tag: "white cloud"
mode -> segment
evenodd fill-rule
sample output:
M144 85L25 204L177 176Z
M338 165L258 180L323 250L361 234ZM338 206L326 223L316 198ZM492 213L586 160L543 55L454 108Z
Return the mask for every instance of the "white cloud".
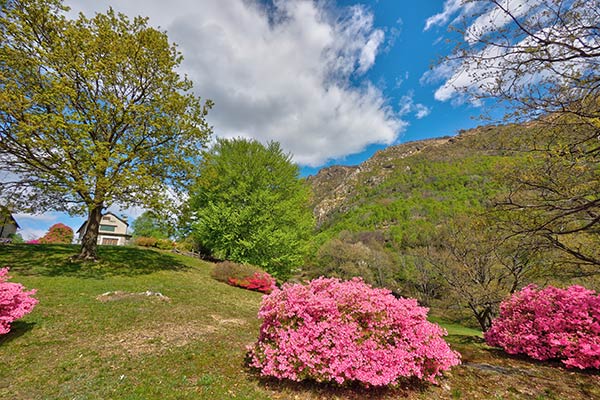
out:
M439 26L447 24L450 18L463 8L463 0L446 0L443 7L443 11L428 18L426 21L424 30L428 30L434 26Z
M414 92L410 91L407 95L402 96L399 102L399 114L404 116L412 113L417 119L421 119L429 115L431 111L430 108L422 104L414 102Z
M428 107L422 104L415 104L415 116L417 119L421 119L429 115L431 111L432 110Z
M214 100L215 106L208 117L218 136L227 137L239 136L256 138L261 141L276 140L288 151L293 152L296 162L316 167L329 159L359 152L371 143L392 144L406 125L393 110L380 90L362 77L373 65L385 39L385 33L373 26L373 15L363 6L338 9L325 2L276 0L269 10L256 1L240 0L205 0L201 2L189 0L174 0L168 3L159 0L118 2L85 0L71 3L74 12L81 11L89 15L94 11L104 11L111 3L116 10L131 15L148 15L151 24L167 30L170 39L178 44L184 58L182 69L193 81L198 95ZM363 80L358 88L350 83L350 78Z
M18 222L22 220L26 220L28 222L34 222L47 223L54 222L58 221L58 215L53 213L41 214L30 214L19 213L12 215Z
M421 84L442 84L435 90L434 98L439 101L452 101L457 104L468 102L475 106L479 106L483 104L477 96L498 83L500 79L509 83L516 82L518 78L512 76L506 65L514 61L518 55L512 54L507 54L506 39L500 39L500 45L492 45L482 46L479 41L483 37L491 34L503 28L512 21L512 17L507 14L492 2L464 2L460 0L446 0L443 12L430 17L426 22L426 30L435 25L442 25L447 24L450 18L457 14L456 20L460 19L465 25L465 32L463 38L466 47L473 51L474 57L452 59L439 64L422 76L420 80ZM540 5L544 0L501 0L497 3L504 9L509 11L514 18L519 18L527 14ZM525 47L523 41L512 44ZM522 79L531 79L530 75L524 74Z

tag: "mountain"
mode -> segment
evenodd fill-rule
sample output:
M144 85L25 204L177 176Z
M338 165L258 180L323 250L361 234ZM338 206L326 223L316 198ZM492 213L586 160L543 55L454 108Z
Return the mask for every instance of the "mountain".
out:
M494 177L508 165L513 165L519 158L517 151L529 127L523 125L501 126L489 125L461 132L457 135L411 142L389 147L376 153L369 159L357 166L334 166L322 169L316 175L306 178L313 191L313 207L319 230L317 242L322 243L344 231L356 232L367 231L383 232L387 244L396 247L417 245L419 240L418 236L425 234L447 218L457 214L477 211L490 202L502 189Z

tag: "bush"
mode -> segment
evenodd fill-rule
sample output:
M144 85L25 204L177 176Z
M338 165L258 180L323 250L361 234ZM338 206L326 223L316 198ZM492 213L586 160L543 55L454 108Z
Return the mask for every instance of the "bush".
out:
M138 246L147 247L156 247L158 240L158 239L151 237L137 237L135 238L134 239L134 244Z
M31 239L25 242L27 244L40 244L40 240L38 239Z
M38 301L38 300L30 296L36 293L34 289L28 292L24 291L24 286L18 283L5 282L9 279L8 272L8 268L0 268L0 334L5 334L9 332L13 321L22 317L31 311Z
M247 264L242 264L229 261L225 261L216 265L211 274L214 279L235 286L258 291L265 293L271 293L276 287L276 280L268 274L257 267Z
M276 287L276 283L275 279L265 272L256 272L251 276L243 279L231 278L228 279L228 283L234 286L241 287L249 290L253 290L268 294L272 292Z
M559 359L568 367L600 369L600 295L581 286L574 286L564 289L549 286L544 289L539 289L534 285L529 285L501 304L499 317L493 321L491 328L484 334L488 344L500 347L510 354L525 354L537 360Z
M169 250L174 248L174 244L171 240L167 239L159 239L152 237L136 237L133 242L135 245L143 247L152 247L164 250Z
M169 239L158 239L155 246L156 248L164 250L170 250L174 248L175 246L173 242Z
M373 289L358 277L346 282L335 278L318 278L306 284L287 284L264 298L258 316L263 321L257 343L249 347L248 355L250 366L258 369L262 375L297 381L305 379L341 383L355 381L368 386L396 385L403 378L415 377L433 382L445 370L460 363L459 354L451 350L442 337L446 332L437 325L426 321L427 308L419 307L415 299L395 298L388 289Z

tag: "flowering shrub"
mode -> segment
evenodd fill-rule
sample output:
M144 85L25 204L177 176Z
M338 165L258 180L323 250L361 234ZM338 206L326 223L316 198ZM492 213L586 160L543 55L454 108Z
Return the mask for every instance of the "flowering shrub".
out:
M247 349L250 365L258 369L262 375L299 381L308 378L318 381L331 381L341 384L348 381L356 381L368 386L381 386L397 384L402 377L415 377L433 382L445 370L460 363L459 354L451 350L442 337L446 332L437 325L426 321L427 308L419 307L415 299L394 298L389 290L372 288L358 277L346 282L335 278L317 278L306 285L296 284L287 284L264 297L258 316L263 321L257 343Z
M24 291L24 286L18 283L5 282L8 278L8 268L0 268L0 334L5 334L10 331L11 323L15 320L22 317L31 311L38 301L30 296L36 293L34 289L28 292Z
M269 294L276 288L276 283L275 279L265 272L255 272L252 276L240 279L239 278L229 277L227 282L233 286L236 286Z
M489 345L501 347L509 354L525 354L537 360L558 359L569 367L600 369L600 295L581 286L572 286L564 290L550 286L540 290L534 285L529 285L501 304L499 317L492 322L492 326L485 334L485 339Z
M73 238L74 234L72 228L61 223L58 223L51 226L48 231L43 237L39 239L39 243L44 244L68 244L72 243Z
M31 239L25 242L27 244L40 244L40 240L38 239Z
M229 261L224 261L216 265L211 274L214 279L235 286L258 291L265 293L271 293L276 287L276 282L274 278L266 272L255 266L248 264L242 264Z

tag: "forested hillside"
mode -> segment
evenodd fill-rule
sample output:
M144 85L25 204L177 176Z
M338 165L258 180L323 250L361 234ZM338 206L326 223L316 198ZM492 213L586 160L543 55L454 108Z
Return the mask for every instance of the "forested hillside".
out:
M585 275L587 286L597 287L594 279L589 278L589 266L569 259L532 232L525 234L515 234L512 229L516 219L504 205L510 197L522 176L552 174L543 164L549 154L533 150L556 144L560 135L547 129L543 122L517 125L487 126L461 132L456 136L400 144L378 152L370 159L355 167L331 166L306 179L313 189L314 212L319 228L313 241L314 257L302 273L306 278L322 274L344 277L361 275L374 284L388 287L400 294L415 296L428 305L463 305L466 311L462 316L474 315L483 328L497 311L497 303L509 293L529 283L580 281ZM587 236L588 243L592 248L598 237Z

